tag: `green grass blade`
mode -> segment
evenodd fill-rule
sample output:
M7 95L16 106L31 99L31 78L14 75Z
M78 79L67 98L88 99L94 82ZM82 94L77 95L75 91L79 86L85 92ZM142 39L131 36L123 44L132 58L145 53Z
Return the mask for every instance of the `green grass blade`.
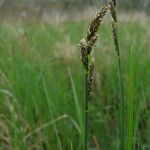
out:
M126 142L127 142L126 146L127 146L126 150L132 150L133 148L133 135L134 119L134 71L133 56L132 47L131 49L130 64L129 78L128 91L127 106L127 137Z
M45 80L43 74L44 73L41 73L42 77L42 82L45 94L48 105L51 117L52 117L52 121L54 119L53 114L51 107L50 100L47 90ZM62 150L62 146L60 140L56 126L55 122L53 125L54 127L55 133L57 138L58 146L59 144L59 149Z
M84 128L82 114L81 109L79 103L79 101L77 95L75 86L72 76L70 69L69 67L68 70L71 82L72 89L73 93L74 99L76 110L78 120L81 130L81 139L83 139L83 134Z

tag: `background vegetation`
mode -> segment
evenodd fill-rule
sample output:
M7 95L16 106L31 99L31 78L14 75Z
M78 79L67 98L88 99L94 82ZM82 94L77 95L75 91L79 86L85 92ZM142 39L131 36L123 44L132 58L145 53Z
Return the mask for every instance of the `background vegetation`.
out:
M38 18L38 19L42 17L44 13L48 13L49 14L56 10L55 14L56 13L57 15L57 11L61 11L69 13L75 10L76 12L80 10L81 12L89 6L92 7L96 7L100 5L101 4L107 3L107 0L1 0L0 3L0 17L4 19L4 18L9 17L13 18L17 18L19 17L23 19L27 18L29 21L29 18ZM148 0L118 0L119 8L120 10L129 11L141 11L146 13L149 14L150 10L150 1Z
M83 122L83 104L84 70L79 57L79 49L78 44L81 38L83 38L89 25L89 21L79 21L69 20L53 25L43 22L36 23L30 22L17 22L13 24L1 21L0 28L0 149L27 150L37 149L60 150L83 150L82 136ZM123 78L125 90L125 100L133 100L134 118L134 127L133 150L139 149L143 150L150 149L150 91L150 51L149 53L150 45L149 41L150 33L150 19L146 16L137 20L131 19L127 20L120 17L119 24L119 38L121 53L121 59L123 66ZM119 145L120 139L118 134L119 128L119 116L118 72L116 56L113 46L110 24L107 18L99 33L100 37L95 47L96 78L94 98L90 105L90 117L89 144L91 149L101 150L114 150L119 149ZM6 0L1 9L2 12L12 7L15 3ZM15 1L19 6L21 2ZM7 3L12 5L8 7ZM2 18L6 19L3 14ZM21 9L21 7L16 8Z

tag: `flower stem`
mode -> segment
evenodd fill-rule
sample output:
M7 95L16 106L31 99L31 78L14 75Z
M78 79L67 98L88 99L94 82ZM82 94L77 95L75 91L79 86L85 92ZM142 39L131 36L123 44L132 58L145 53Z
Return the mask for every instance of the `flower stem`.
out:
M88 125L89 127L88 123L89 125L89 119L88 121L89 117L89 113L88 115L89 111L89 109L88 102L89 98L88 83L88 74L89 66L89 62L88 55L85 60L86 60L86 64L85 77L85 89L84 104L84 127L85 125L84 130L84 150L88 150Z

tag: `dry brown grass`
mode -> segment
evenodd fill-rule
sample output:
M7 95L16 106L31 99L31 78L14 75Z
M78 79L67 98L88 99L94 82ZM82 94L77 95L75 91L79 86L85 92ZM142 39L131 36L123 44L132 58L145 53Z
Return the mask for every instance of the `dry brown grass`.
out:
M6 124L3 120L0 120L0 149L7 150L12 150L10 140L9 130Z

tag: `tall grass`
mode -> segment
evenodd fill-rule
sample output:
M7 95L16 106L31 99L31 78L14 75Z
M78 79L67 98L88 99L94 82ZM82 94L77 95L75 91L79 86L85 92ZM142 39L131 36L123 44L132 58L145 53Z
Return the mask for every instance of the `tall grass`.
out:
M105 6L99 11L98 12L90 25L89 29L85 38L81 40L80 44L81 54L81 58L85 71L85 81L84 90L85 88L84 94L85 92L84 101L84 150L87 150L88 148L88 135L89 117L89 101L91 101L91 96L93 83L94 77L94 64L93 59L91 54L92 50L93 47L98 38L97 31L100 26L104 16L105 16L106 12L107 12L108 8L109 7Z
M82 116L81 109L79 104L79 100L78 99L76 90L74 82L72 76L70 69L69 67L68 70L71 81L71 85L74 97L75 104L77 116L79 124L81 129L81 134L80 132L81 136L81 140L79 141L81 141L81 145L84 145L84 139L83 141L84 137L84 128Z
M83 150L82 136L84 126L82 126L84 118L81 116L83 103L83 88L82 84L84 76L75 45L82 37L85 32L88 25L86 21L79 22L73 21L68 21L56 26L52 26L47 24L37 25L33 24L27 25L22 24L14 26L14 25L1 24L0 27L0 119L5 117L4 123L7 127L11 148L15 150L19 149L24 150L32 148L35 149L46 149L56 150L60 148L56 134L57 131L62 148L63 149ZM134 110L136 118L134 118L136 126L134 130L134 150L148 149L150 144L150 125L149 112L150 82L149 78L150 74L150 56L149 51L150 43L148 39L150 31L149 25L131 20L127 21L123 20L119 22L119 38L121 54L121 59L123 70L123 75L126 103L134 95ZM94 96L92 97L93 101L89 101L89 126L88 132L90 149L95 149L96 145L95 140L98 144L100 149L109 150L116 150L120 144L120 136L118 139L118 133L119 125L118 120L120 115L119 106L119 96L117 82L118 80L116 71L117 69L116 60L110 39L111 35L109 24L106 19L106 24L101 26L101 30L98 31L101 37L94 48L95 52L96 83ZM72 49L75 53L70 59L66 59L65 55L66 49ZM131 65L132 60L130 54L131 42L132 40L132 51L133 65ZM132 69L134 76L129 72L129 62ZM71 66L71 77L68 72L68 66ZM131 92L130 87L133 87L133 94L128 92ZM63 55L59 55L59 51L64 52ZM49 109L49 108L52 110L53 120ZM43 73L44 79L42 80L41 69ZM55 57L54 53L58 53L58 57ZM131 83L133 77L134 87ZM59 50L58 47L59 43L61 43ZM43 80L46 83L44 88ZM4 132L0 128L0 133ZM93 58L89 58L90 62ZM13 111L11 110L13 105ZM46 96L47 92L48 98ZM50 107L48 105L50 102ZM90 137L95 137L94 139Z
M134 117L133 119L134 107L134 100L133 102L134 95L133 78L132 53L131 56L131 60L130 73L129 90L129 94L127 102L127 113L126 110L126 105L124 97L124 88L122 67L120 54L120 50L118 33L118 29L117 8L117 4L116 0L110 0L109 3L110 11L112 19L112 32L114 44L114 46L117 56L118 67L118 71L119 77L118 76L119 82L119 88L120 108L120 126L119 124L120 130L120 136L121 140L120 149L125 150L132 150L133 146L133 129L134 123L133 125ZM87 150L88 140L88 110L89 112L88 105L88 101L90 93L90 90L88 90L89 78L89 59L93 44L97 39L96 34L97 30L100 25L98 21L98 17L100 16L100 21L101 22L104 16L107 11L107 8L101 16L101 12L103 12L103 8L100 12L99 16L99 11L98 13L91 24L89 31L86 38L81 41L81 46L80 44L81 50L81 54L82 62L84 66L86 71L85 74L85 92L84 90L85 96L85 107L84 105L85 116L84 121L85 119L84 125L85 123L85 150ZM90 36L94 37L93 42L90 43ZM127 121L126 118L126 114L127 116ZM90 35L88 38L88 34ZM126 127L127 124L127 129Z
M112 0L111 2L110 0L110 10L112 17L112 31L114 43L115 50L116 50L118 65L119 82L119 88L120 104L120 128L121 144L120 149L123 150L125 150L126 145L124 144L126 144L125 140L126 138L125 129L126 125L126 121L125 116L126 116L125 111L125 107L124 92L123 79L122 72L122 68L120 55L120 51L118 35L117 14L117 10L116 12L117 8L117 4L116 0Z
M49 115L51 116L52 120L54 120L54 118L52 110L50 103L50 100L47 89L45 82L45 80L42 72L41 75L42 73L42 81L44 90L46 97L47 102L49 109L49 113L50 111ZM55 133L56 135L59 148L59 150L62 150L62 147L59 135L58 136L58 131L55 123L55 121L53 125L54 127Z
M128 96L127 101L127 131L126 129L127 133L126 145L127 149L126 147L127 150L132 150L133 148L133 141L134 125L134 119L135 121L134 116L134 69L133 54L132 48L131 47L130 57L129 78ZM138 113L137 114L138 116Z
M90 54L92 50L93 43L97 40L96 33L104 16L107 11L108 7L104 7L96 16L90 26L89 31L87 35L86 39L81 41L81 54L82 62L84 66L86 71L85 74L85 105L84 109L85 113L85 123L84 121L85 127L85 150L87 150L88 132L88 101L89 97L88 84L88 80L89 64L89 60ZM120 101L120 128L121 144L120 149L125 150L126 142L125 143L126 137L125 128L126 124L125 115L125 109L124 92L123 85L122 70L120 54L120 51L118 38L117 19L117 13L116 9L117 4L116 0L113 0L109 2L110 6L110 10L112 18L112 31L115 49L116 51L118 64L119 80ZM93 38L93 39L92 43L90 40L92 40L89 38ZM99 18L100 16L100 20Z

